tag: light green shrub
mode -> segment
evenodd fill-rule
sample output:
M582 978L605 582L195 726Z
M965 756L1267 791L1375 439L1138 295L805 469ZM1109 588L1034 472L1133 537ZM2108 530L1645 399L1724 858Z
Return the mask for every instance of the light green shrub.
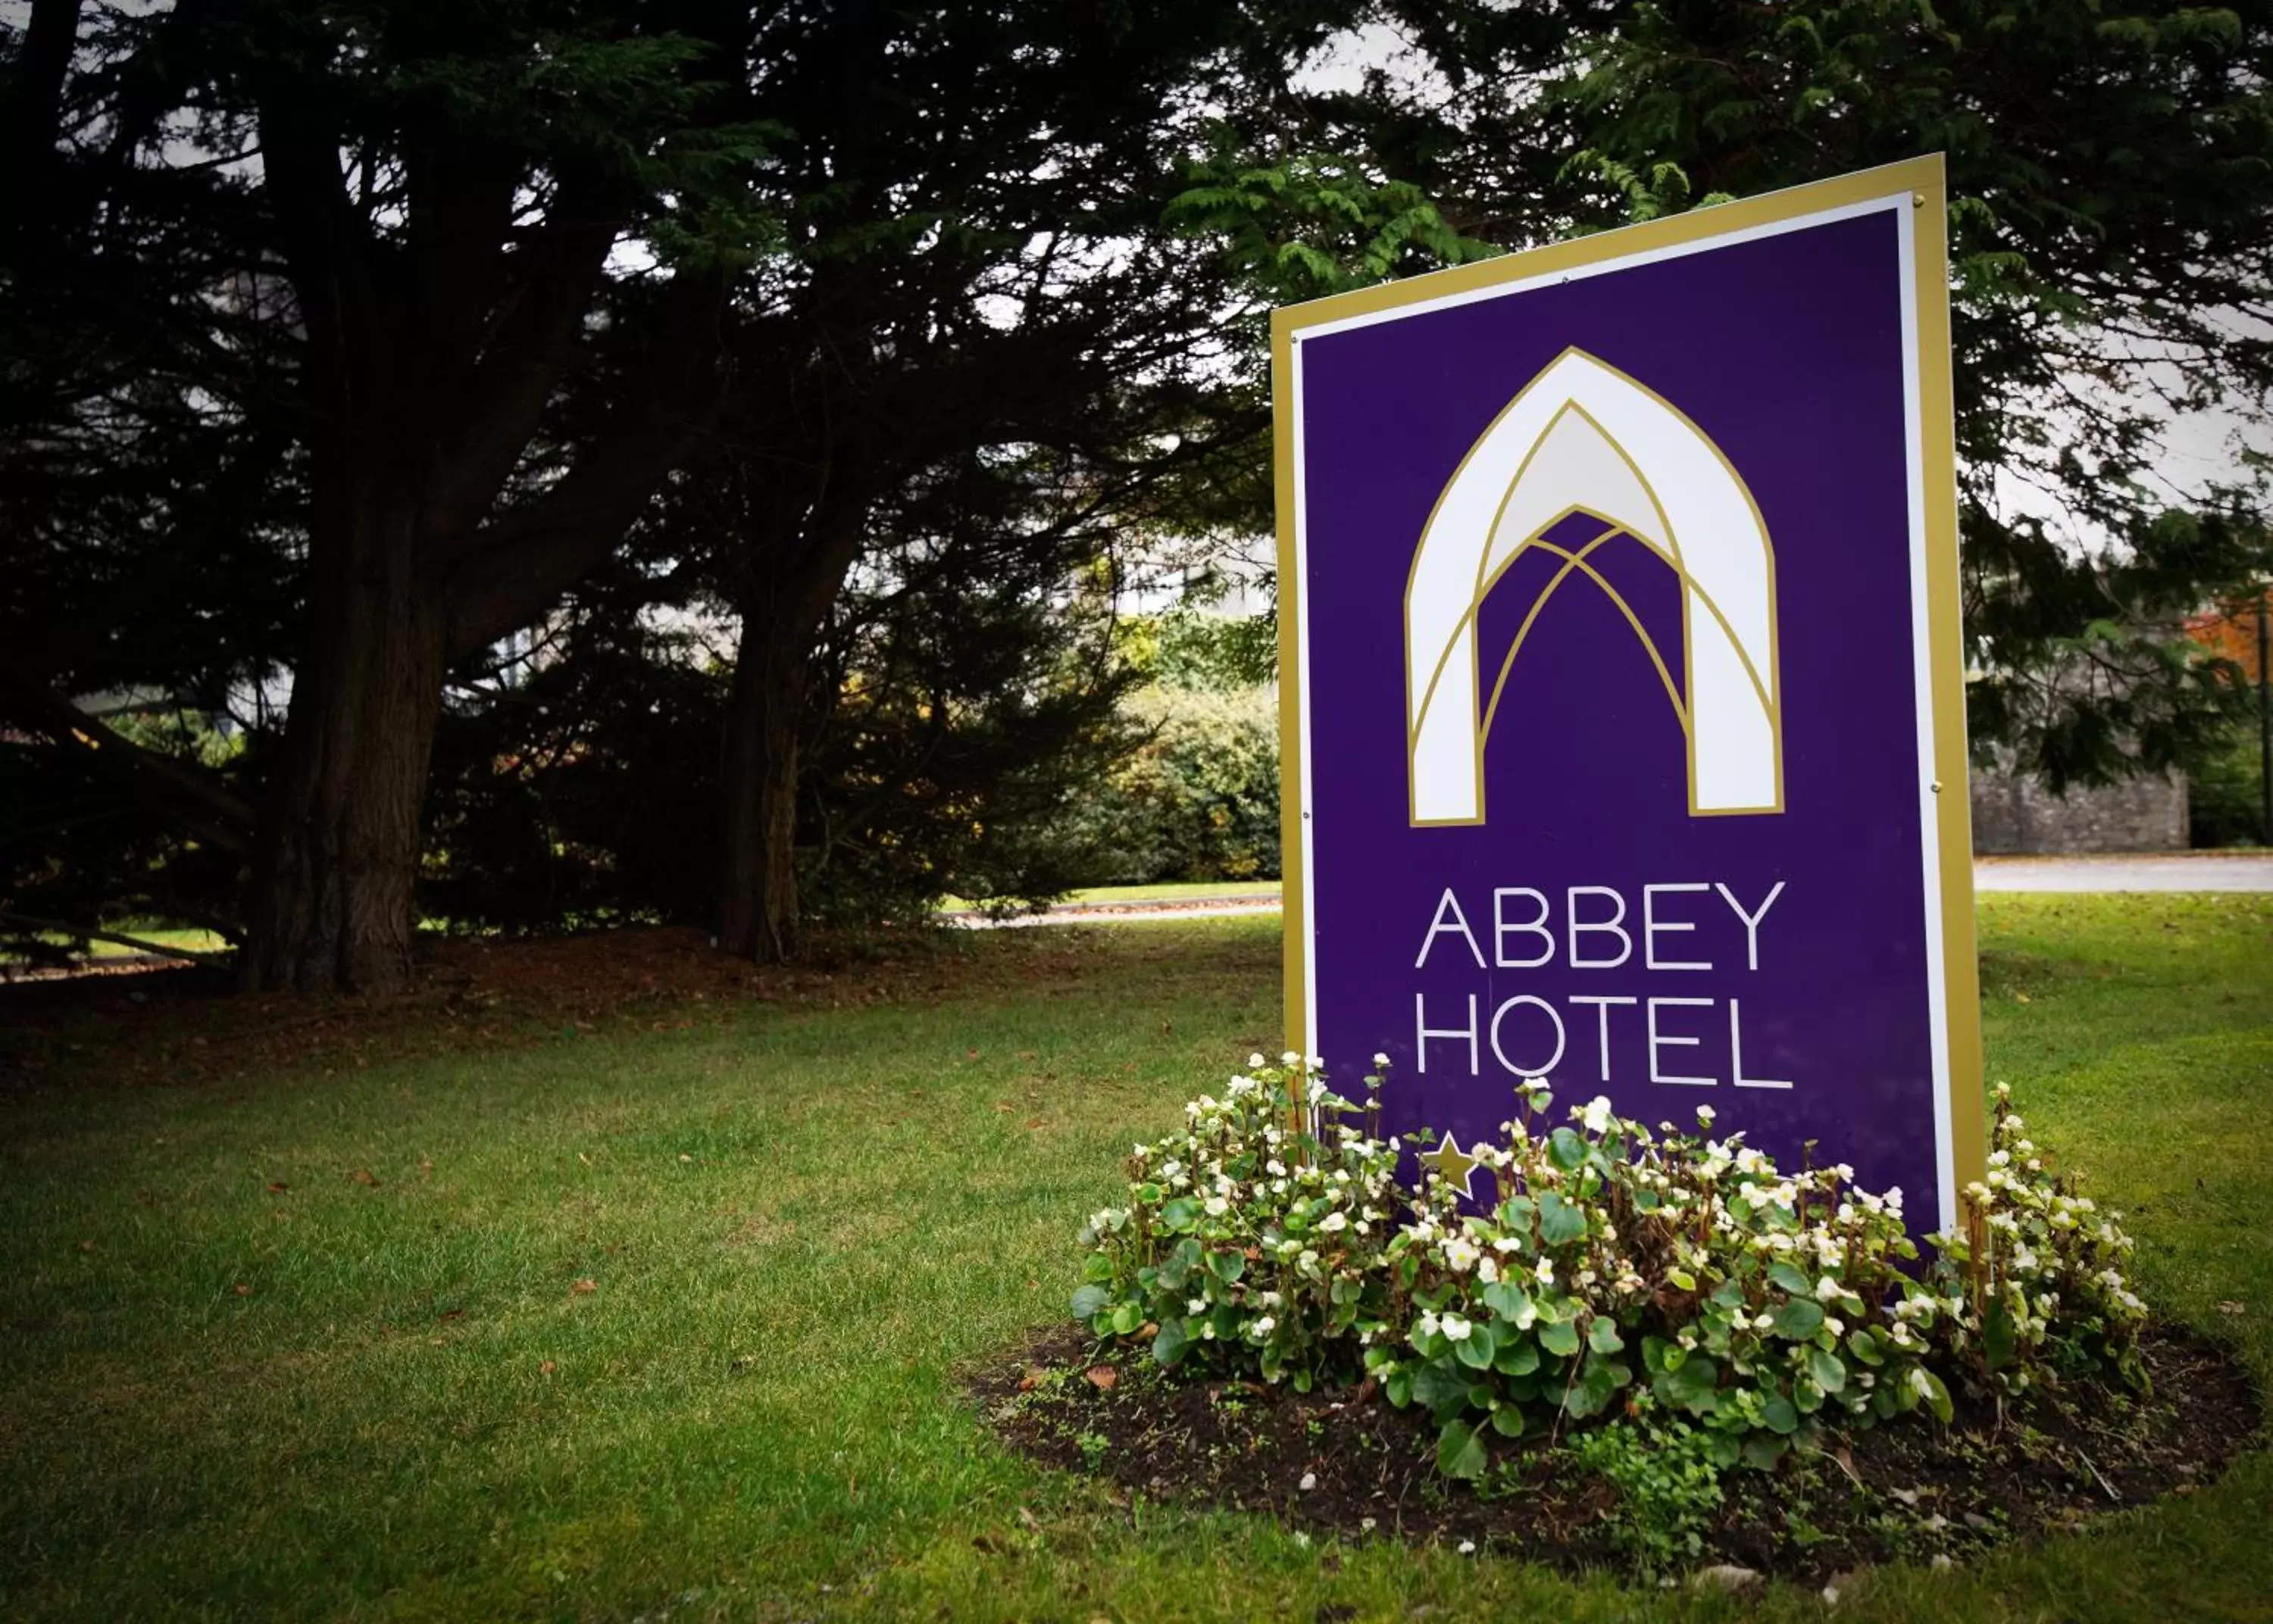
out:
M1267 689L1223 692L1162 686L1138 691L1124 703L1124 715L1144 731L1144 741L1099 784L1082 796L1069 815L1072 832L1094 855L1096 884L1142 884L1176 880L1249 880L1278 878L1279 867L1277 705Z

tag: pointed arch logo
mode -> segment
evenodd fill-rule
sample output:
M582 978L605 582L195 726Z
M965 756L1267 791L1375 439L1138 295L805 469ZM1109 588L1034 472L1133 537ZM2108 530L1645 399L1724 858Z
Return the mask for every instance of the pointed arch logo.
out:
M1410 812L1414 827L1474 825L1485 821L1483 753L1509 674L1539 614L1564 584L1582 579L1604 593L1623 616L1660 677L1686 739L1689 810L1695 816L1778 813L1783 810L1774 550L1765 522L1744 480L1714 441L1673 404L1602 359L1575 348L1564 351L1522 388L1473 445L1439 496L1413 558L1405 602ZM1673 569L1680 588L1682 647L1670 662L1632 608L1589 557L1620 535L1641 543ZM1536 549L1562 561L1527 611L1485 698L1477 658L1477 616L1492 587L1520 555ZM1575 549L1546 539L1549 532L1576 513L1598 520L1602 531Z

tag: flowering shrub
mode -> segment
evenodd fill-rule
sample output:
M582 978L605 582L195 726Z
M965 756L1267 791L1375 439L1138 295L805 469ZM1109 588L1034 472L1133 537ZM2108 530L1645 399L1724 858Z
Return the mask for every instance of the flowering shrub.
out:
M1950 1380L2009 1392L2063 1369L2109 1369L2136 1380L2135 1336L2145 1313L2119 1271L2131 1243L2037 1152L1999 1087L1988 1179L1966 1190L1966 1232L1936 1237L1930 1267L1904 1230L1902 1191L1864 1192L1846 1164L1784 1172L1737 1134L1711 1137L1712 1108L1699 1107L1694 1133L1624 1120L1599 1097L1552 1126L1545 1083L1525 1083L1500 1143L1474 1146L1476 1201L1429 1169L1414 1191L1397 1182L1398 1145L1380 1136L1380 1094L1388 1062L1377 1055L1362 1106L1324 1088L1317 1062L1290 1053L1275 1067L1257 1055L1219 1098L1193 1101L1183 1132L1132 1152L1127 1204L1092 1213L1081 1238L1090 1254L1073 1311L1099 1336L1149 1336L1156 1359L1310 1387L1373 1380L1393 1405L1425 1407L1439 1426L1439 1467L1457 1478L1483 1471L1485 1429L1509 1437L1553 1431L1617 1408L1686 1424L1716 1465L1768 1464L1827 1419L1863 1426L1920 1408L1950 1419Z
M1364 1131L1340 1120L1358 1108L1324 1088L1292 1053L1277 1069L1251 1056L1249 1074L1233 1077L1221 1101L1207 1095L1186 1105L1186 1131L1131 1153L1128 1206L1094 1212L1082 1231L1087 1278L1072 1307L1099 1335L1152 1335L1155 1358L1171 1366L1191 1357L1309 1390L1319 1382L1356 1380L1362 1350L1388 1323L1397 1306L1389 1248L1407 1199L1396 1179L1398 1148L1379 1137L1379 1096L1367 1099Z

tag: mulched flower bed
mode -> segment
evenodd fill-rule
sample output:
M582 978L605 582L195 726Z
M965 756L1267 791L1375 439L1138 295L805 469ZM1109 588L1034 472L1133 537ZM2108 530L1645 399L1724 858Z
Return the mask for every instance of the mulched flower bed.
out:
M1476 1486L1452 1483L1435 1472L1436 1434L1424 1412L1395 1410L1367 1388L1303 1396L1249 1382L1181 1379L1155 1366L1142 1348L1099 1350L1077 1326L1044 1334L1022 1358L972 1382L990 1421L1016 1449L1052 1466L1099 1474L1136 1493L1272 1513L1296 1528L1340 1536L1453 1543L1569 1568L1633 1567L1616 1490L1544 1441L1497 1441L1490 1472ZM2016 1535L2070 1529L2094 1514L2207 1490L2263 1423L2249 1377L2227 1352L2185 1330L2155 1324L2142 1343L2154 1392L2144 1400L2086 1380L1998 1405L1959 1396L1955 1423L1946 1430L1919 1415L1834 1440L1829 1453L1790 1455L1774 1474L1734 1471L1695 1568L1722 1565L1818 1585L1873 1562L1965 1557Z

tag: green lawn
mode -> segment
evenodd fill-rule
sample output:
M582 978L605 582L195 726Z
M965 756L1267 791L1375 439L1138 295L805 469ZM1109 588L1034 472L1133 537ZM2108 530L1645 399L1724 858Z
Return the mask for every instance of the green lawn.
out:
M194 928L134 930L130 928L121 932L141 941L196 954L218 954L228 950L229 943L217 932ZM88 943L85 956L94 961L115 960L140 955L147 950L119 941L96 940ZM53 933L45 939L59 946L67 946L71 938ZM0 966L9 962L4 955L0 955Z
M770 1619L1783 1619L2273 1620L2273 1455L2248 1455L2224 1486L1952 1573L1890 1568L1848 1585L1834 1614L1797 1590L1753 1602L1564 1581L1539 1569L1378 1543L1314 1547L1256 1517L1114 1502L1096 1484L1047 1475L1003 1454L958 1395L957 1373L1058 1316L1076 1276L1072 1230L1114 1187L1117 1158L1251 1047L1278 1047L1275 917L1114 931L990 932L889 1003L704 1006L685 1030L666 1021L319 1074L313 1066L170 1089L109 1082L100 1037L0 1110L0 1613L11 1618ZM1983 905L1991 1073L2013 1081L2035 1132L2084 1167L2139 1236L2144 1289L2167 1310L2237 1341L2262 1381L2273 1370L2273 1183L2262 1151L2273 1087L2273 900L2239 897L2013 897Z
M1224 898L1279 898L1282 888L1278 879L1257 879L1182 882L1091 887L1071 892L1063 902L1077 905L1114 905L1151 902L1173 902ZM964 911L975 905L964 899L950 897L941 902L945 911Z

